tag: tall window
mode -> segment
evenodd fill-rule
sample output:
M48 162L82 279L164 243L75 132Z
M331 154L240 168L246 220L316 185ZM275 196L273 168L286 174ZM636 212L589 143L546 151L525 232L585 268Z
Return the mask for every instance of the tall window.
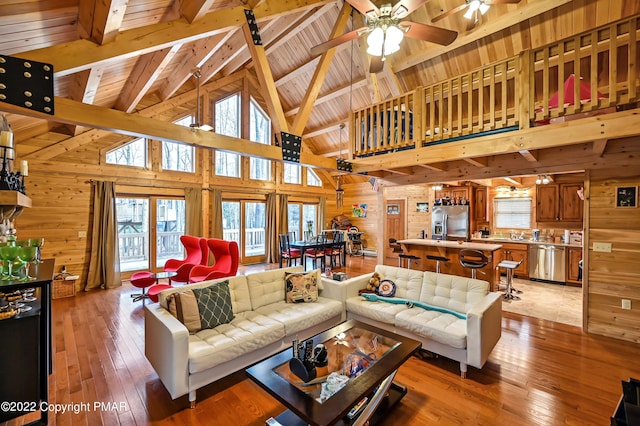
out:
M313 170L309 168L307 168L307 185L312 186L318 186L318 187L322 186L322 182L321 180Z
M301 178L302 180L302 167L296 164L284 163L284 183L300 184L302 183Z
M194 162L195 152L194 146L174 142L162 141L162 168L165 170L170 170L193 173L195 170ZM188 127L192 123L193 117L188 116L173 123Z
M129 166L146 167L147 163L147 146L146 139L138 138L130 142L125 145L110 151L106 155L106 162L109 164L113 164Z
M234 137L241 137L240 126L241 122L240 103L241 97L236 94L216 102L214 106L215 116L215 131L216 133ZM215 156L215 174L221 176L240 177L240 155L238 154L216 151Z
M300 239L304 236L301 232L301 204L297 203L288 203L288 232L294 234L294 239Z
M504 228L527 229L531 227L531 210L532 202L531 198L494 198L494 222L496 228Z
M241 201L224 201L222 204L223 226L223 235L225 240L236 241L240 249L243 263L263 262L266 251L265 246L266 207L264 202L260 202L240 200Z
M321 231L318 226L317 217L317 204L306 204L298 202L290 202L288 205L288 232L295 232L296 239L300 239L304 238L306 232L311 228L311 230L314 235Z
M271 138L271 124L269 118L255 101L251 98L250 107L250 139L251 141L269 145ZM271 180L271 160L250 157L250 178L258 180Z
M117 197L116 202L116 211L120 257L121 271L150 270L162 269L167 259L172 258L184 258L184 251L179 237L185 233L185 201L181 199L169 199L154 197Z

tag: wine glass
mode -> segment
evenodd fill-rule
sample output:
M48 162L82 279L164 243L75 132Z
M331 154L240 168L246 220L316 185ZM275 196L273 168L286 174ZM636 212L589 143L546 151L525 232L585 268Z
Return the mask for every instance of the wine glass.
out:
M18 256L20 260L24 263L25 271L25 277L20 280L27 281L31 280L36 278L29 276L29 268L31 263L36 259L37 253L37 246L23 245L18 247Z
M8 245L0 247L0 256L7 262L8 268L8 272L6 278L8 280L14 280L20 277L13 275L13 263L18 257L18 247L11 245Z
M41 248L43 247L44 243L44 237L39 237L41 238L32 238L27 241L29 241L29 245L37 248L37 252L36 257L33 262L34 263L41 263Z

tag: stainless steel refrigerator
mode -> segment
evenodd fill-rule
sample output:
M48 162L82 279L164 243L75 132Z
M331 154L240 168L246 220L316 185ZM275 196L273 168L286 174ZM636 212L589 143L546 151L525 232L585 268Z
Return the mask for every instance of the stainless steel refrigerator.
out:
M469 205L456 205L452 206L434 206L432 213L432 239L441 240L468 240L470 236Z

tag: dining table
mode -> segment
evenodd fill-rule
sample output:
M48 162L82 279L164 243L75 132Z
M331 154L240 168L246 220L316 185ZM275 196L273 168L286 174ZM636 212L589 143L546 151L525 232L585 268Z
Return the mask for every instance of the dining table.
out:
M306 258L305 251L311 249L325 249L339 245L341 246L342 250L342 265L346 265L346 241L342 241L334 242L333 240L323 239L318 239L317 237L309 240L302 240L290 242L290 248L295 249L300 249L302 256L302 262L306 271Z

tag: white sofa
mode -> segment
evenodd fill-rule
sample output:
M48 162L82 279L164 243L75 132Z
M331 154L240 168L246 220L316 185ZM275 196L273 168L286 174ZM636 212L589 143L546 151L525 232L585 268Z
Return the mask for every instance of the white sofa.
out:
M159 302L145 306L145 354L173 399L188 394L191 406L195 405L197 389L250 365L290 346L293 339L307 339L345 320L344 302L337 300L339 287L330 284L320 291L318 301L311 303L285 303L285 288L284 281L285 271L302 272L302 266L202 282L166 290L159 294ZM231 322L190 334L185 326L167 310L167 298L171 293L189 288L200 288L223 280L229 280L233 312L235 317Z
M376 265L375 270L384 279L388 279L394 282L396 286L395 298L401 298L424 303L466 315L466 319L461 319L450 313L382 301L368 301L358 295L358 290L364 289L373 273L367 274L340 282L323 278L325 289L330 285L338 286L340 297L345 303L347 319L355 319L420 341L424 349L459 362L462 377L466 377L467 365L482 368L501 336L502 301L501 294L490 291L489 283L485 281L452 275L434 273L382 265Z

